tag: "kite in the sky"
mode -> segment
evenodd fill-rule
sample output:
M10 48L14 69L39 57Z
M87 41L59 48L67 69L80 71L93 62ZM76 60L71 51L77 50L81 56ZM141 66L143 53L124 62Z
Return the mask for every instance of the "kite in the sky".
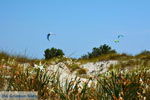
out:
M118 35L118 38L124 37L124 35Z
M114 40L115 43L119 43L119 40Z
M125 36L121 34L117 36L118 39L114 40L115 43L119 43L121 41L119 39L123 37Z
M49 40L51 39L49 39L51 35L56 35L54 34L50 32L50 33L47 34L47 40L51 41Z

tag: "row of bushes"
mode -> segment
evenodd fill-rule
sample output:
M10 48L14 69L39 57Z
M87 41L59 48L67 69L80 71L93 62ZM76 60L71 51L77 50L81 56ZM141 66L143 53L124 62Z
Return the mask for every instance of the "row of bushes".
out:
M105 44L103 45L101 45L101 46L97 48L98 47L94 47L91 53L88 52L88 54L82 56L81 58L90 58L97 57L104 54L115 53L116 53L116 51L111 49L111 47ZM65 54L64 53L61 49L52 48L50 49L46 49L44 52L45 59L50 59L54 57L61 57Z
M97 48L98 47L94 47L92 50L92 52L87 52L89 53L80 57L82 58L92 58L100 56L106 54L116 53L116 51L115 50L111 50L113 49L109 46L105 44L103 45L101 45L101 46Z
M119 54L115 51L117 50L112 49L109 45L105 44L103 45L98 46L100 47L94 47L92 50L92 52L88 52L88 53L80 57L80 59L86 59L98 57L106 54ZM54 48L46 49L44 52L44 56L46 60L56 57L63 57L65 55L63 51L64 50L59 49L52 47ZM0 59L6 59L10 58L10 56L14 58L18 58L18 57L21 59L18 59L22 61L20 62L24 61L23 62L29 59L26 59L28 58L21 56L19 56L15 57L17 56L12 56L2 51L0 51ZM150 56L146 56L149 55L150 55L150 51L144 50L146 51L143 51L140 53L136 55L136 57L144 59L150 58Z
M100 47L94 47L92 50L92 52L88 52L88 53L82 56L81 55L81 59L86 59L98 57L106 54L119 54L115 51L117 50L112 49L109 45L105 44L103 45L98 46ZM54 47L50 49L46 49L44 52L45 59L50 59L54 57L60 57L64 56L64 52L60 49L54 48ZM146 51L143 51L140 53L136 55L136 57L143 58L145 58L146 57L147 59L147 55L150 55L150 51L144 50Z

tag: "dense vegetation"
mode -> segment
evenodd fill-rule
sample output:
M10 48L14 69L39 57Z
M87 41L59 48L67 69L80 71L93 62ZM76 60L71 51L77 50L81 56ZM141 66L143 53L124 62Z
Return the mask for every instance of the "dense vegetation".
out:
M44 53L45 59L50 59L54 57L62 57L64 54L62 50L61 49L51 48L52 49L47 49L44 51L45 55Z
M60 85L62 84L59 80L59 73L50 73L48 74L46 70L35 69L31 66L26 69L25 69L21 66L17 64L16 64L12 61L13 62L8 62L6 63L10 63L14 66L7 68L6 66L4 67L3 68L1 64L0 71L0 90L15 91L38 91L39 97L39 99L58 100L149 100L150 98L149 96L150 92L150 66L146 66L140 65L140 67L133 70L112 70L93 78L88 78L87 77L88 81L83 83L79 80L81 79L76 78L73 80L66 80L65 86ZM91 80L94 83L90 83ZM97 81L97 84L95 84L95 81ZM119 65L121 69L121 67L123 66ZM87 84L91 84L90 86Z
M93 48L92 52L87 54L85 58L84 57L80 59L76 60L72 59L63 57L64 54L62 50L53 48L45 50L45 59L30 59L26 57L20 56L13 56L8 54L4 52L0 52L0 91L38 91L39 99L48 100L150 100L150 51L144 51L134 56L129 55L125 54L119 54L115 52L117 51L110 49L112 48L105 44L97 48ZM93 77L85 77L88 81L82 83L80 78L76 78L71 80L66 80L63 86L60 80L59 81L60 76L60 72L51 72L49 73L46 69L51 65L55 62L62 62L66 63L68 60L74 62L71 64L66 64L71 73L75 71L73 70L78 70L76 75L86 74L86 70L80 68L78 64L74 63L75 62L82 63L102 61L111 60L116 60L120 62L117 65L109 67L109 71L102 74L99 74ZM41 70L40 68L35 68L35 64L38 66L45 68Z
M105 44L103 45L101 45L101 46L97 48L98 47L94 47L92 50L92 52L82 56L81 58L92 58L100 56L106 54L116 53L116 51L111 49L111 47Z

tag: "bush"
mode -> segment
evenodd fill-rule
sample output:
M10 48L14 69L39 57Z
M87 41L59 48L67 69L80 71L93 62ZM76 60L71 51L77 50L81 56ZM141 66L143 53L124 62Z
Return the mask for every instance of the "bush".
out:
M143 51L135 56L135 57L145 60L149 60L150 58L150 51L145 50Z
M150 51L145 50L140 53L136 55L138 56L143 55L150 55Z
M102 45L99 47L98 48L96 47L93 48L91 53L86 54L88 55L84 55L80 58L91 58L100 56L104 54L116 53L116 51L111 49L111 47L105 44L103 45Z
M44 51L45 55L44 53L45 59L50 59L54 57L62 57L64 54L62 50L61 49L51 48L52 49L47 49Z

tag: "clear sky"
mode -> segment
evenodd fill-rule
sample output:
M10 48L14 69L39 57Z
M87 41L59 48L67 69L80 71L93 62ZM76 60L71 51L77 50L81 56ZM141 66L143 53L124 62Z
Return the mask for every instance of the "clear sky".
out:
M98 47L103 44L108 44L114 49L121 53L135 54L140 52L143 50L150 50L150 0L0 0L0 49L14 53L26 54L31 57L42 58L44 50L52 47L59 48L63 50L67 56L73 53L72 57L79 57L84 54L91 51L93 47ZM120 39L120 43L114 43L114 39L116 39L118 34L124 34L124 37ZM50 43L46 38L46 34L51 31L57 35L50 37Z

